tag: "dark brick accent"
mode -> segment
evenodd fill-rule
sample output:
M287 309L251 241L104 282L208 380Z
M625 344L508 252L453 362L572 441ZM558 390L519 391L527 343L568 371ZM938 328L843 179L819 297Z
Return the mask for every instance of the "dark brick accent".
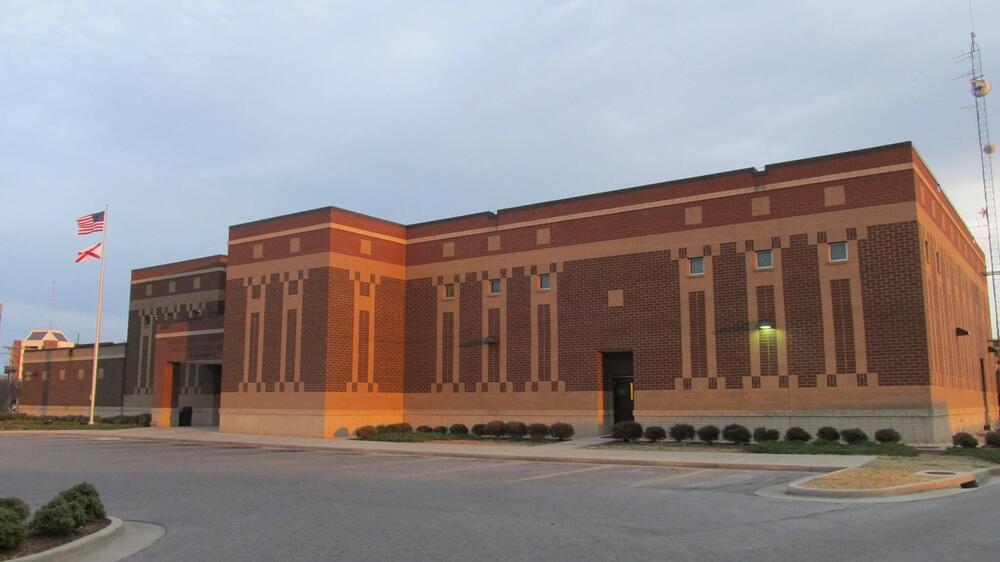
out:
M760 361L760 372L762 376L771 376L778 375L778 359L777 330L757 330L758 337ZM756 287L757 309L758 320L774 322L776 318L775 311L774 286L768 285Z
M382 277L379 285L374 286L375 295L374 314L375 327L374 332L374 368L373 379L378 383L380 392L402 392L404 388L404 370L405 352L404 337L405 309L405 285L402 280L388 277ZM433 381L434 370L432 366L431 375ZM433 343L433 331L429 340ZM434 321L434 313L430 317Z
M357 367L358 381L366 383L369 382L368 364L370 338L369 340L370 314L368 310L358 310L358 362Z
M558 298L559 380L565 381L568 390L596 390L600 388L597 355L600 351L633 350L635 383L637 389L660 389L673 388L673 379L681 377L681 340L679 298L679 262L669 259L667 252L661 251L565 262L558 279ZM624 289L624 307L607 307L607 293L613 289Z
M924 302L922 294L923 285L920 261L917 223L913 221L867 227L867 239L858 241L868 367L869 371L877 374L878 385L930 385L930 377Z
M455 335L454 316L454 312L444 312L442 315L442 328L441 332L442 344L442 380L445 384L454 382L454 339Z
M226 312L224 322L224 332L222 378L222 392L239 392L244 368L244 359L246 328L246 312L247 290L243 279L235 279L227 281L226 288Z
M708 372L707 361L707 341L705 295L703 291L695 291L688 294L689 313L689 330L691 357L691 376L700 377L707 376Z
M817 247L808 243L806 234L792 235L789 247L781 249L785 313L785 332L789 374L798 378L798 387L816 387L816 375L824 374L825 368L822 300L820 287Z
M506 341L501 343L506 350L507 364L507 380L513 383L511 388L516 392L524 391L524 383L531 380L531 335L530 331L531 321L530 297L531 285L531 278L524 275L524 267L514 267L512 271L512 276L506 281L506 297L507 311L506 318L507 334Z
M459 362L460 382L465 383L466 391L472 391L482 378L482 342L483 338L482 327L482 285L478 280L470 282L467 276L467 281L461 285L459 309L459 343L460 347Z
M285 380L290 381L294 380L295 372L295 357L297 337L298 309L289 309L286 314L286 346L285 369Z
M282 335L282 326L284 287L277 274L273 274L265 288L265 296L263 326L262 381L268 383L278 383L280 376L280 350Z
M404 360L405 373L404 386L405 392L431 392L431 385L436 381L436 325L438 293L430 278L407 280L405 284L405 322L404 337L405 341Z
M837 373L856 373L855 358L855 350L853 314L850 283L850 279L837 279L830 282L833 313L834 337Z
M325 389L324 378L325 377L328 351L327 345L330 328L327 318L329 308L331 304L331 268L313 268L302 284L302 356L300 362L301 380L304 391L311 392L320 392Z
M500 382L500 365L499 354L501 341L499 342L501 317L499 308L490 308L488 311L488 336L499 343L493 343L487 344L488 366L488 382Z
M744 254L736 253L736 243L725 243L720 248L720 255L713 258L712 262L715 318L715 347L717 370L717 376L724 377L727 389L735 389L742 388L743 377L750 375L748 308L746 282L746 266Z
M546 381L551 380L551 309L550 305L546 304L542 304L537 306L538 342L538 378L542 381Z

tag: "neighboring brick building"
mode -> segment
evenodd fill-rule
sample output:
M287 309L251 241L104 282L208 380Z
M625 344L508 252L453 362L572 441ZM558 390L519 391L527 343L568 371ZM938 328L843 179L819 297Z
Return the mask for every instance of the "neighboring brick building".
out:
M25 350L23 356L21 384L18 401L19 411L34 415L89 415L93 368L93 344L77 345L72 344L68 347L50 347ZM102 342L99 351L97 394L95 414L99 416L114 416L122 413L123 386L125 367L125 344Z
M896 427L909 442L942 441L959 429L980 429L997 418L996 358L988 353L990 330L983 254L909 142L881 147L598 194L406 226L330 207L230 227L228 255L134 271L125 405L153 408L157 424L177 423L185 386L176 381L187 365L221 367L221 431L332 437L360 425L404 420L416 424L473 423L493 419L573 423L582 435L606 430L614 420L634 417L643 424L704 423L778 427ZM207 317L189 317L194 302L211 310ZM206 396L215 390L210 383L196 391Z

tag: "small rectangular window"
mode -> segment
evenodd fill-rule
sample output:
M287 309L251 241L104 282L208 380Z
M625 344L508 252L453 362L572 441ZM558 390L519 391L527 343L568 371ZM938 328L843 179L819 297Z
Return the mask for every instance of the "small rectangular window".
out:
M769 269L773 268L773 255L772 250L762 250L756 252L756 265L757 269Z
M835 262L842 262L848 260L848 247L846 242L834 242L829 244L829 249L830 261Z
M702 257L689 258L689 273L692 275L704 275L704 258Z
M500 279L494 279L490 281L490 294L500 294L501 290L501 283Z
M196 276L193 280L193 289L196 290L200 290L201 286L201 278Z
M147 284L145 287L145 295L147 296L151 296L153 291L153 289L152 284Z
M539 289L551 289L551 279L550 274L541 274L539 277Z
M176 290L176 281L169 281L168 286L168 292L173 294Z
M444 293L445 297L450 299L455 297L455 284L446 284Z

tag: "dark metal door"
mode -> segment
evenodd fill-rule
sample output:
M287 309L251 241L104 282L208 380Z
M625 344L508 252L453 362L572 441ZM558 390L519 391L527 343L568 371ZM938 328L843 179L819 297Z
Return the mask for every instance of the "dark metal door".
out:
M623 421L634 421L633 411L634 407L634 386L633 377L618 376L613 379L613 402L614 422L617 423Z

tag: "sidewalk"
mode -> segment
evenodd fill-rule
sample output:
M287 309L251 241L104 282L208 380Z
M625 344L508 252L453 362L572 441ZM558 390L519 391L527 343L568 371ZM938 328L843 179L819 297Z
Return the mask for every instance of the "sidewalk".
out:
M786 455L712 452L657 452L590 449L586 447L607 441L599 437L576 439L564 442L541 445L509 445L418 443L396 443L342 439L327 440L315 438L221 433L215 428L171 428L140 428L95 431L90 430L18 431L1 432L0 438L32 437L79 438L101 440L118 439L291 449L325 450L361 454L386 454L481 459L510 460L698 468L824 472L866 464L876 457L859 455Z

